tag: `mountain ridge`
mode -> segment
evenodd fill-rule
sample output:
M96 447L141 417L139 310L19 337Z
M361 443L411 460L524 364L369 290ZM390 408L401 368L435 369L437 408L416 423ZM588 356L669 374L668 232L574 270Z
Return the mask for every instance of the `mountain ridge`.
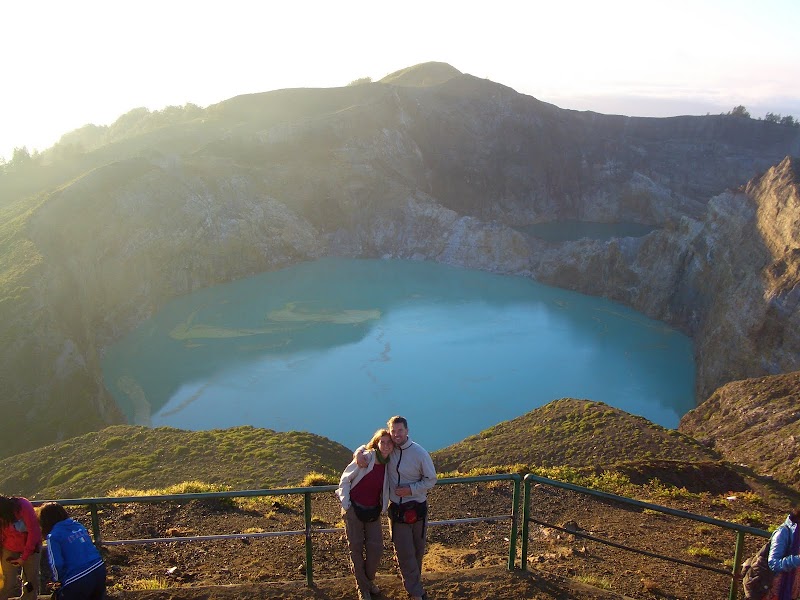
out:
M766 212L779 211L778 227L782 233L796 220L797 205L772 199L793 196L796 183L782 176L768 178L770 185L740 187L785 163L786 155L800 154L800 129L731 116L642 119L566 111L488 81L462 74L425 88L373 83L323 90L294 90L239 97L204 110L190 107L157 115L131 111L125 136L88 152L45 153L45 163L3 176L0 277L0 332L7 343L0 355L0 373L7 394L0 401L9 416L0 426L7 454L121 421L121 416L103 383L100 365L103 348L156 312L169 299L202 287L325 256L414 258L534 278L542 282L617 300L692 335L697 345L698 403L726 380L797 369L797 309L792 307L791 277L798 259L791 247L774 261L771 294L764 300L759 281L769 255L756 236L751 245L759 264L735 249L740 233L758 231L758 213L749 208L753 197L762 197ZM644 237L551 245L519 232L520 225L570 218L603 222L628 221L650 224L658 230ZM745 303L725 301L733 288L747 291ZM727 257L722 268L707 259L709 252ZM734 327L742 308L748 327ZM16 435L21 423L28 436Z

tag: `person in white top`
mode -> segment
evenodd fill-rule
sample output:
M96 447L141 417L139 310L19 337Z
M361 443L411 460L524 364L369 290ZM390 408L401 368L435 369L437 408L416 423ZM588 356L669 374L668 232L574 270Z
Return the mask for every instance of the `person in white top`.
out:
M356 579L358 600L372 600L372 595L381 593L374 580L383 550L382 530L380 516L385 510L384 498L386 494L386 469L394 445L390 433L385 429L379 429L366 446L368 462L367 468L360 468L354 459L346 468L341 477L336 494L340 501L350 556L351 569Z
M428 491L435 485L437 477L434 465L428 452L408 437L408 422L403 416L393 416L387 423L395 447L390 456L386 474L388 510L390 532L395 550L395 556L402 575L404 587L413 600L427 600L421 580L422 564L425 551L428 507L427 498ZM355 457L360 467L366 468L368 463L367 456L362 446L356 451Z

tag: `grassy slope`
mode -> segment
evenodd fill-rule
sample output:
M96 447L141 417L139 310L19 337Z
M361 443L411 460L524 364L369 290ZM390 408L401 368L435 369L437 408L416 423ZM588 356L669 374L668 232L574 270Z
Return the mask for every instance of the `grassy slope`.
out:
M227 485L234 489L272 488L296 485L311 471L337 478L352 457L351 450L326 438L304 432L278 432L250 427L205 431L186 431L170 428L149 429L137 426L112 426L98 432L88 434L19 455L0 460L0 493L41 499L103 496L116 487L144 489L161 488L192 480L201 480L207 483Z
M309 472L317 472L334 481L351 458L350 449L328 439L305 432L282 433L249 427L194 432L167 428L150 429L136 426L114 426L0 461L0 494L19 494L35 498L101 496L116 488L155 489L197 480L238 490L298 485ZM622 475L632 483L644 484L656 477L662 482L696 491L744 489L733 469L689 437L597 402L562 398L514 420L501 423L452 446L432 454L439 473L458 471L464 473L484 470L531 471L557 466L545 475L561 479L579 476L582 482L606 469Z
M600 402L571 399L560 399L512 420L501 423L433 454L437 467L444 471L458 470L463 472L478 468L519 463L546 467L561 466L609 466L637 461L680 460L692 462L718 460L717 455L689 437L656 425L641 417L634 416Z

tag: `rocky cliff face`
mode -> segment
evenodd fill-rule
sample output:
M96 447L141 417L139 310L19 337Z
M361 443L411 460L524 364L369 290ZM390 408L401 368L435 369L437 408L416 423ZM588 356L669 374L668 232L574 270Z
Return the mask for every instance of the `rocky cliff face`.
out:
M668 322L690 334L695 340L698 400L702 401L719 386L732 379L797 370L800 366L800 286L797 236L800 229L800 161L788 157L745 186L712 197L701 220L683 216L678 223L640 238L628 238L606 242L582 241L555 245L536 242L534 273L541 281L619 300L652 317Z
M5 345L0 364L7 394L1 401L11 418L0 423L7 454L120 419L102 383L99 365L103 349L174 297L199 288L326 255L415 258L532 277L548 283L619 300L696 336L700 400L719 384L737 377L796 369L798 365L798 221L797 162L783 157L800 153L799 129L725 116L637 119L561 110L497 84L438 67L431 80L408 71L393 81L328 90L290 90L236 98L205 110L205 119L155 130L105 147L81 158L79 173L64 172L62 184L6 208L3 240L15 248L28 248L29 263L5 264L2 310ZM551 244L520 233L519 226L564 218L647 223L659 228L647 237ZM24 423L32 435L18 436L18 423Z
M705 357L699 364L698 375L711 384L702 389L710 394L715 386L732 379L791 371L800 367L800 294L798 273L800 250L797 237L800 224L800 161L788 158L752 181L742 191L720 195L712 200L701 236L692 243L683 287L686 291L698 290L708 309L700 316L696 331L698 356Z
M692 436L717 451L728 461L749 466L760 474L769 475L782 482L798 488L800 481L800 371L779 375L736 381L726 384L714 392L708 400L682 418L679 427L680 431Z

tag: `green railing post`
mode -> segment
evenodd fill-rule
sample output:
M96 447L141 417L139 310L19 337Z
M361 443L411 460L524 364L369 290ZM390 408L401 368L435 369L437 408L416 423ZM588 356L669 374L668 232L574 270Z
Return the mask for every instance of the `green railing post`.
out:
M306 558L305 562L306 576L306 580L309 587L313 586L313 556L311 530L311 493L306 491L304 494L304 509L305 531L305 546Z
M99 517L96 503L89 506L90 510L94 544L98 546L101 542L101 535L100 530Z
M729 600L736 600L738 589L738 580L740 573L740 569L742 561L742 555L744 547L744 540L745 534L742 530L737 532L733 567L732 568L732 577L729 595Z
M530 507L530 492L531 482L526 474L524 481L523 505L522 518L522 535L521 564L521 568L523 571L527 571L527 559L528 547Z
M514 487L513 486L512 509L512 517L509 547L508 570L513 570L515 566L516 553L518 530L518 519L519 513L518 509L519 503L521 476L515 472L512 476Z

